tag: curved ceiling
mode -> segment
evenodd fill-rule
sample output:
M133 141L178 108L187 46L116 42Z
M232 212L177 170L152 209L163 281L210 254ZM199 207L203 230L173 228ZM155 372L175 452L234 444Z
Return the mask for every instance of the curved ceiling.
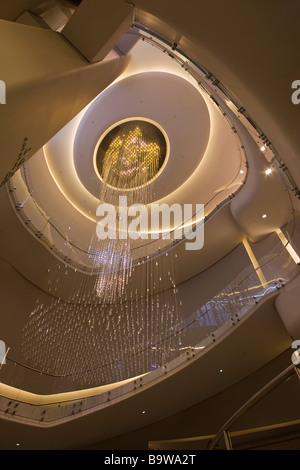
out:
M159 175L151 184L152 203L165 204L204 204L206 217L219 204L240 188L245 179L247 171L246 158L232 125L190 76L166 54L144 41L139 41L131 52L131 62L125 73L103 92L44 147L44 155L40 152L27 163L24 171L28 194L19 195L19 199L27 200L21 210L37 229L37 206L43 217L38 226L46 225L42 232L49 240L48 246L56 245L65 257L73 259L82 264L89 264L81 253L87 253L97 222L96 212L101 192L101 182L95 170L94 158L99 138L115 124L126 119L138 118L147 119L158 124L167 137L170 156ZM60 242L47 223L49 219L64 235ZM17 196L20 186L25 187L17 174L13 180ZM151 249L157 250L158 243L151 243ZM144 253L140 249L135 252L137 258ZM80 250L70 250L70 243ZM188 270L184 275L185 280L189 275Z
M95 100L84 114L75 130L73 143L63 129L57 138L58 144L55 138L46 145L45 152L48 165L58 185L78 207L83 212L92 214L92 219L96 221L96 210L101 194L101 183L95 171L94 156L98 141L111 127L125 120L143 118L158 124L166 134L169 144L169 151L172 156L167 162L163 170L152 185L153 197L155 201L163 198L185 183L201 162L207 147L210 131L210 120L206 104L197 90L184 80L174 75L156 72L142 74L136 74L118 82L110 87ZM68 165L67 172L61 171L61 165ZM187 140L183 142L181 136L186 135Z

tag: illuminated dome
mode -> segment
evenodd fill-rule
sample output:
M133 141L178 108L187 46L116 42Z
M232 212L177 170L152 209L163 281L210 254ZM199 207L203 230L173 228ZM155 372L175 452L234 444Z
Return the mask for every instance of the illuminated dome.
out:
M135 189L149 182L155 177L162 167L165 161L167 151L165 139L162 132L153 124L149 122L133 120L122 123L110 130L101 140L98 147L96 158L96 165L100 176L109 185L117 189Z

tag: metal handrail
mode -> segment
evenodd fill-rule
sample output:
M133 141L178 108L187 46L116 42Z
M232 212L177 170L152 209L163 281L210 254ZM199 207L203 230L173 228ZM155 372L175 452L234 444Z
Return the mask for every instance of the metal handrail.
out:
M154 441L148 441L148 449L158 450L164 450L166 445L168 446L168 450L170 450L172 444L177 444L176 449L180 450L178 444L194 443L207 441L211 442L215 438L215 434L211 435L207 435L184 438L164 440ZM245 429L231 432L229 436L229 432L227 435L231 441L232 438L251 435L256 434L260 432L272 431L280 429L287 429L287 428L300 425L300 419L290 421L262 426L254 428ZM232 443L228 441L228 447L232 447ZM187 446L184 447L187 448Z
M208 447L208 450L213 450L220 440L225 435L227 435L229 429L243 414L251 408L259 401L276 388L295 373L296 373L299 378L298 372L299 374L298 368L293 364L288 367L269 382L257 392L238 409L226 422L219 430L216 434L214 438Z

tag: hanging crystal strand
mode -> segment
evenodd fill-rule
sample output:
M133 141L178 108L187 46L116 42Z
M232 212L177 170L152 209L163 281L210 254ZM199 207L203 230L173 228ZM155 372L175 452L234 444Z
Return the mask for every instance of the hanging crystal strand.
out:
M69 300L69 308L64 310L64 319L65 325L64 338L62 339L64 358L63 373L67 375L74 374L78 378L77 373L85 364L85 359L89 357L92 361L92 351L89 338L86 338L86 320L88 320L93 300L90 295L90 276L86 275L80 275L77 289L74 282L74 292ZM80 379L85 379L84 375L81 376Z
M181 297L178 292L178 289L176 285L175 274L175 268L174 264L177 259L178 254L174 254L176 255L170 257L171 267L172 272L175 286L174 297L173 309L172 326L180 324L182 320L182 302ZM174 348L178 350L181 346L182 342L182 333L180 329L174 336L174 343L173 341Z
M47 321L47 316L51 317L51 310L48 305L56 307L57 299L53 296L57 285L56 278L52 275L52 270L48 267L47 273L48 281L47 279L48 292L42 292L37 302L36 307L31 311L28 324L24 326L23 345L23 350L25 359L31 358L32 362L36 367L39 363L40 357L44 355L44 347L39 350L39 346L44 346L44 344L39 344L39 338L45 334L45 338L47 343L47 337L46 335L49 331L49 321Z

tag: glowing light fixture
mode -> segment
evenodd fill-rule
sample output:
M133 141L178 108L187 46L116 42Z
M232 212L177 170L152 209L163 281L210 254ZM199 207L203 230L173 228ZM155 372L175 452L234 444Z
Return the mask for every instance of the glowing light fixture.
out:
M254 268L260 281L262 286L265 288L269 285L268 284L264 275L254 254L246 237L243 241L243 244L249 257Z
M296 264L300 264L300 258L285 236L283 232L279 229L277 229L276 232L282 243L285 247L292 258Z
M150 122L138 120L134 120L121 123L112 128L102 139L99 145L96 156L96 165L97 171L100 177L105 184L119 190L123 189L128 191L139 188L148 183L155 177L164 164L166 156L167 148L165 137L159 128Z

